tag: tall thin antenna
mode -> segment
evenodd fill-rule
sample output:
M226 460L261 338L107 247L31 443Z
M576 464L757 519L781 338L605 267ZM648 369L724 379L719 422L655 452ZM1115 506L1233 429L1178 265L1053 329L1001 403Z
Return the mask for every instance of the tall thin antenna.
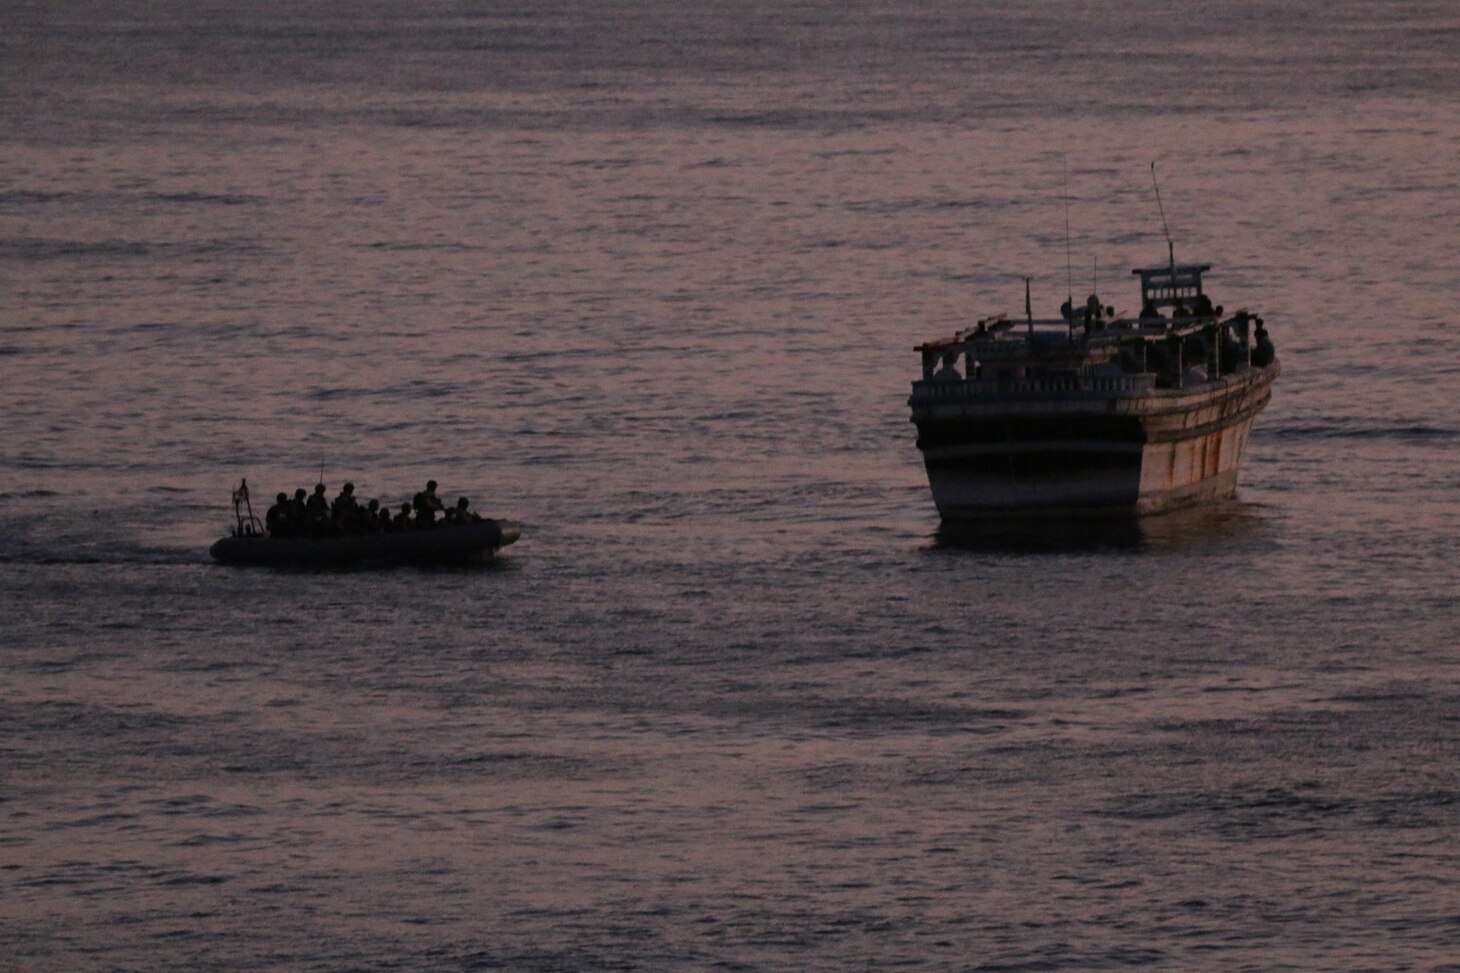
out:
M1033 336L1033 326L1032 309L1030 288L1032 278L1027 276L1023 278L1026 286L1025 303L1026 316L1029 336Z
M1069 211L1070 206L1069 193L1069 183L1068 160L1064 158L1064 199L1065 237L1067 256L1067 300L1069 305L1073 311L1072 270Z
M1174 273L1174 248L1169 231L1159 191L1159 187L1156 176L1156 162L1152 160L1150 168L1153 185L1163 226L1163 230L1168 246L1168 253L1169 265Z

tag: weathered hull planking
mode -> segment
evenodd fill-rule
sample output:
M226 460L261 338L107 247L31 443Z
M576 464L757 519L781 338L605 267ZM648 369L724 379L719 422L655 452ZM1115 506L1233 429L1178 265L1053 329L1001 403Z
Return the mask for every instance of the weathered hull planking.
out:
M1065 391L1052 396L980 394L976 382L941 387L922 401L915 391L912 408L935 504L944 520L962 520L1030 514L1068 516L1157 513L1234 495L1242 456L1255 417L1267 403L1279 368L1276 363L1263 368L1252 368L1186 389L1148 389L1137 391Z

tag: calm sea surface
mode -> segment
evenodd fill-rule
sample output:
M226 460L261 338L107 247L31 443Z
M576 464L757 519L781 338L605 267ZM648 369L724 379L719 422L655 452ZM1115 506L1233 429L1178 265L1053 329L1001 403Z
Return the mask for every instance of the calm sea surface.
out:
M0 8L0 962L4 970L1281 970L1460 970L1460 334L1460 12L1452 2L885 3L471 2L21 2ZM1021 304L1027 274L1041 315L1090 290L1127 311L1139 301L1131 268L1165 259L1149 164L1155 159L1178 260L1209 262L1216 302L1263 312L1286 369L1250 443L1238 502L1121 531L941 540L905 404L920 342ZM288 573L213 567L205 550L230 524L229 490L246 476L259 499L317 481L397 504L434 476L447 496L524 524L523 540L485 570Z

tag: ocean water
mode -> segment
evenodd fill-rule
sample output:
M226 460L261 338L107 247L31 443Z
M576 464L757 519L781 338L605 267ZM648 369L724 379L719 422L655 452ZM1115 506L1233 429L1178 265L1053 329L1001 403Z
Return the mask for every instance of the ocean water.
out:
M1448 2L982 3L354 2L121 2L11 2L0 9L0 958L4 970L1311 970L1460 970L1460 568L1456 565L1460 480L1460 11ZM1235 503L1115 529L940 534L905 406L920 343L1021 303L1027 274L1040 314L1091 288L1125 310L1139 298L1131 269L1166 257L1149 167L1155 160L1177 260L1209 262L1216 302L1264 314L1285 370L1254 432ZM431 477L486 512L522 522L524 539L484 570L302 573L217 568L205 550L231 523L229 491L245 476L259 499L321 478L397 504Z

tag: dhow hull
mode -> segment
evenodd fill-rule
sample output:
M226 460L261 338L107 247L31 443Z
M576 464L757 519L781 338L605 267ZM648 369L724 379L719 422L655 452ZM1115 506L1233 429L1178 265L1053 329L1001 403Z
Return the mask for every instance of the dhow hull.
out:
M1275 363L1186 388L1117 393L1069 391L1049 396L981 395L971 382L963 395L956 389L940 390L936 400L914 404L914 416L934 501L941 516L948 522L1023 515L1066 516L1150 515L1234 496L1240 464L1255 417L1267 403L1279 368Z

